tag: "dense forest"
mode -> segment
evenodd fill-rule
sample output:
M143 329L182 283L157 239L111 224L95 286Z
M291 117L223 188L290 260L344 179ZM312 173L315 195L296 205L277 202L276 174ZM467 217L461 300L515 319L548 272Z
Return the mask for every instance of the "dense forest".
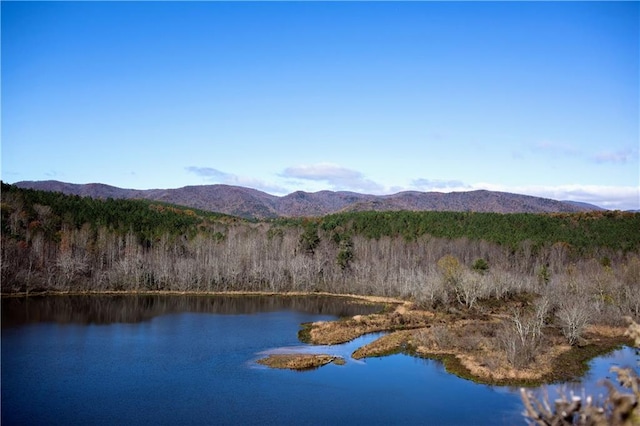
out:
M459 212L356 212L335 214L319 218L254 221L150 201L95 199L19 188L2 183L2 293L166 290L183 291L316 291L393 296L411 299L427 306L456 306L467 309L477 307L488 300L499 300L519 294L534 294L546 301L549 313L577 306L573 316L587 315L583 322L618 323L624 314L640 318L640 214L612 211L566 214L510 214Z

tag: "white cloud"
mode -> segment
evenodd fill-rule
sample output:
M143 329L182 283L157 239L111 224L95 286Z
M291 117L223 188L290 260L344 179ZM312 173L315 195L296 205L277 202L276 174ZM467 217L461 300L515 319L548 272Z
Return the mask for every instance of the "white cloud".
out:
M286 194L290 192L284 187L266 182L262 180L244 176L240 176L233 174L224 172L214 168L190 166L185 168L189 172L196 174L208 182L247 187L256 189L273 194Z
M333 163L315 163L317 164L305 165L301 165L289 167L283 171L283 176L290 177L313 180L326 180L339 179L343 180L358 179L362 178L362 174L359 172L345 168Z
M208 180L214 181L218 181L222 182L233 177L234 175L223 172L213 168L207 167L202 167L191 166L184 168L188 171Z
M411 183L412 188L421 191L460 191L469 190L470 186L458 180L450 180L430 179L420 178L418 179L414 179Z
M546 186L533 185L529 186L510 186L485 183L479 183L470 185L472 189L485 189L495 191L509 192L559 200L566 200L590 203L607 209L618 210L640 209L640 186L614 186L592 185L580 185L576 184L568 185Z
M329 184L333 190L341 190L358 191L378 193L384 189L381 185L367 178L360 172L342 167L336 164L330 163L316 163L316 164L292 166L285 169L280 175L285 178L289 178L322 182Z
M611 210L631 210L640 209L640 186L616 186L571 184L563 185L510 185L486 183L476 183L468 184L458 180L435 180L420 178L412 181L409 189L424 191L459 192L478 190L486 190L528 195L562 201L566 200L589 203ZM406 189L394 188L394 192L399 192Z

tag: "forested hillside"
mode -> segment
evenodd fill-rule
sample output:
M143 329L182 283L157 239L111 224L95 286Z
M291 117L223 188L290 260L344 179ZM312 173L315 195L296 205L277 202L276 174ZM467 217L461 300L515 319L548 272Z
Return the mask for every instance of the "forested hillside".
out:
M257 222L149 201L91 199L57 193L23 189L2 184L2 293L48 291L162 290L197 291L259 290L268 291L321 291L406 297L431 306L454 304L471 309L486 300L504 298L526 293L544 296L553 306L570 299L589 306L590 318L616 322L624 314L640 315L640 214L607 211L569 214L512 214L444 212L353 212L306 219L281 219Z
M537 249L549 244L561 242L568 245L572 252L588 254L599 248L627 251L637 250L640 246L640 215L617 211L595 211L580 213L553 213L545 214L515 213L511 214L464 212L370 212L366 212L329 215L321 219L321 227L328 231L348 229L351 233L377 239L383 236L400 236L409 242L425 235L448 239L467 238L473 240L483 240L516 249L524 242L533 244Z
M64 230L77 229L87 226L94 230L101 228L121 234L132 232L144 243L165 234L176 235L193 235L199 231L207 229L206 225L217 221L230 222L242 220L231 216L157 202L141 200L108 199L104 200L63 194L59 192L54 192L24 189L2 183L2 235L18 235L26 225L28 233L42 233L48 239L56 238L56 234Z
M223 184L188 186L180 188L140 190L120 188L98 183L90 184L75 184L56 181L21 181L14 184L20 188L60 192L69 195L89 196L95 198L145 199L176 204L204 210L223 213L248 219L265 219L283 217L319 217L329 214L350 211L440 211L516 213L575 212L603 210L600 207L583 203L567 202L519 194L482 190L444 193L432 192L406 191L387 195L377 195L340 191L320 191L311 193L302 191L297 191L284 196L276 196L251 188Z

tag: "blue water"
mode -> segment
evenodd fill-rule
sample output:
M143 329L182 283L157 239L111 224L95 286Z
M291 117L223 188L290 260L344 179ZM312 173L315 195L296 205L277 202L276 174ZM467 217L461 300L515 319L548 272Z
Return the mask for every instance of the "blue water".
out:
M2 424L65 425L161 424L174 425L203 424L275 424L279 425L384 424L523 424L520 400L516 390L475 384L448 374L438 362L399 355L356 361L348 358L353 349L377 337L367 336L345 345L318 347L301 344L296 336L302 322L332 319L336 317L286 309L246 314L197 313L189 312L162 314L137 323L80 324L72 322L35 322L2 327ZM347 358L346 366L331 364L316 370L301 372L270 369L256 364L255 360L270 352L330 352ZM614 356L614 363L633 358L632 350Z

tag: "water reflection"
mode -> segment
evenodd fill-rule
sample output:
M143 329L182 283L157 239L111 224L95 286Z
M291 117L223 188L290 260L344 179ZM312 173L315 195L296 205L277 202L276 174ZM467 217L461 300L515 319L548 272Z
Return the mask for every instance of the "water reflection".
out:
M385 332L379 332L375 333L370 333L356 338L346 343L330 345L308 345L308 344L293 346L289 345L285 346L277 347L258 352L256 358L251 360L250 366L260 368L267 368L255 363L257 359L276 354L326 354L343 358L348 363L365 364L366 360L361 359L359 360L351 357L352 353L357 349L372 342L377 339L386 334Z
M623 347L606 354L602 355L594 359L589 362L589 369L585 375L577 380L562 383L548 386L543 386L533 391L533 393L537 398L542 400L546 399L553 401L564 396L568 398L574 395L580 397L584 400L588 394L596 398L603 398L608 394L608 390L602 382L607 381L619 391L624 393L628 393L630 389L624 387L618 382L616 374L610 371L611 367L615 366L623 368L629 368L633 369L637 372L640 365L640 350L630 347Z
M368 314L380 311L382 306L362 303L356 300L347 298L314 295L304 296L239 296L233 295L197 296L193 295L97 296L60 296L17 298L2 298L2 327L15 326L31 323L46 322L88 324L133 323L146 321L161 315L184 312L222 314L249 314L289 310L314 314L335 316L339 317Z

